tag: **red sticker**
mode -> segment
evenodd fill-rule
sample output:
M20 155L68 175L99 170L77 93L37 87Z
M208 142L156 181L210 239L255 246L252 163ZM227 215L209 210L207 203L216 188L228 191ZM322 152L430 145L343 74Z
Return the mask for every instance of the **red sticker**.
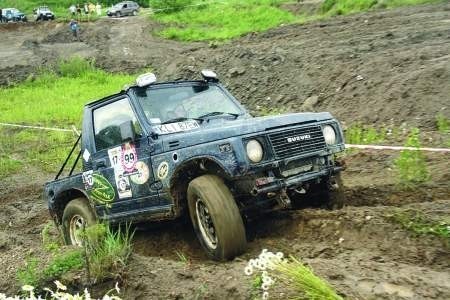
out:
M123 145L122 144L121 158L122 166L125 172L133 172L136 168L136 164L138 159L137 155L136 150L133 144L128 143Z

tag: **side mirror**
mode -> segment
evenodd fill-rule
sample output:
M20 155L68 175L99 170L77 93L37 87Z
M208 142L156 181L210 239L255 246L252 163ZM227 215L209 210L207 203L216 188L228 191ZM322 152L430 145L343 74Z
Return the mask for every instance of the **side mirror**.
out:
M136 138L136 134L134 126L132 121L130 120L129 120L120 124L120 131L122 143L127 142L134 142Z

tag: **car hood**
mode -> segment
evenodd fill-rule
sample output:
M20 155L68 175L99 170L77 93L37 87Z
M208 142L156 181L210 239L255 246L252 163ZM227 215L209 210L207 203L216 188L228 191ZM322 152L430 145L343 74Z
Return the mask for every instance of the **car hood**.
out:
M200 128L189 131L174 133L163 135L163 151L167 151L195 145L205 143L237 136L242 136L254 133L256 135L261 132L278 129L286 126L290 126L300 125L306 123L315 122L333 119L333 116L326 111L321 113L302 113L288 114L277 116L258 117L254 118L250 117L246 118L233 119L233 117L224 116L211 118L211 119L200 124Z

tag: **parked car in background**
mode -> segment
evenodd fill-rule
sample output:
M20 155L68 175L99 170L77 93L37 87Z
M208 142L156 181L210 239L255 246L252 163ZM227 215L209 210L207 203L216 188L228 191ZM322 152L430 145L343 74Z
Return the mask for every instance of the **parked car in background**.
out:
M119 17L123 16L132 15L136 16L138 13L140 7L139 6L136 2L130 1L125 1L116 4L107 10L107 15L111 17L114 16Z
M34 13L36 21L37 21L44 20L42 21L49 20L54 20L55 18L55 17L54 13L50 10L48 6L41 6L34 10Z
M2 14L1 19L2 17L3 22L18 22L20 21L25 22L28 20L27 19L26 15L15 8L5 8L3 9L2 10Z

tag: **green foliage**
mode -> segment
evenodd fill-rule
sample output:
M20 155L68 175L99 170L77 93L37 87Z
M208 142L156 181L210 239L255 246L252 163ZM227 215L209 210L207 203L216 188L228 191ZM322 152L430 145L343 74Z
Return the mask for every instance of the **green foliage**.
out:
M289 112L284 108L270 107L261 107L257 113L258 116L268 116L279 115L284 114Z
M251 289L252 299L258 299L259 297L261 288L263 283L263 279L261 274L256 274L253 279Z
M334 300L342 300L343 298L339 296L333 288L328 282L314 274L311 269L303 264L302 262L291 256L289 261L282 262L276 266L277 273L276 277L278 278L288 285L289 290L294 292L297 295L295 299L312 299L317 300L321 299Z
M134 76L122 74L113 74L93 68L93 63L79 58L61 62L57 68L57 72L45 71L35 77L31 77L26 81L16 86L0 88L0 118L3 122L27 124L46 126L56 126L67 127L73 124L79 128L81 121L82 108L84 104L111 94L120 90L123 85L132 81Z
M385 129L378 129L368 126L363 126L360 124L354 124L348 128L345 132L345 139L347 143L352 144L374 144L384 142L386 138L387 130Z
M19 268L16 275L18 280L21 285L37 285L39 282L41 277L40 272L40 260L35 257L32 256L28 257L25 263L25 267Z
M186 7L192 5L194 1L192 0L150 0L149 3L150 3L150 7L155 10L159 10L175 12L182 10Z
M59 239L53 235L52 235L51 231L55 230L55 226L53 222L49 221L45 226L41 233L42 239L42 243L44 247L44 249L48 251L49 252L54 253L60 250L61 246L60 239Z
M71 250L60 254L55 256L50 262L48 266L43 270L44 281L50 281L56 278L60 278L64 274L70 271L75 270L80 270L84 266L84 262L83 255L81 249L74 249L76 250Z
M429 179L429 175L426 164L425 158L422 152L418 150L402 150L398 158L394 161L394 165L397 171L399 184L405 188L413 188L417 184L425 182ZM406 147L410 147L419 148L421 147L419 136L419 131L417 128L413 128L410 133L405 144Z
M85 245L89 263L89 270L95 281L99 281L121 272L125 266L132 251L132 244L131 244L134 233L130 229L131 225L120 227L116 230L112 230L108 225L100 223L89 227L86 230L86 234Z
M184 253L178 250L176 250L175 253L180 261L181 262L184 264L188 264L189 262L189 260Z
M420 4L438 2L442 0L325 0L321 7L321 13L328 16L339 15L344 15L368 10L374 8L391 8L408 5L415 5Z
M22 162L18 160L12 158L6 153L5 148L4 150L2 146L0 146L0 177L3 177L11 175L16 173L20 170L22 166ZM0 137L1 139L1 134Z
M207 5L190 7L174 12L166 12L158 13L153 17L169 26L159 33L166 38L175 39L186 41L196 41L215 40L222 41L243 35L250 32L254 32L263 31L281 24L294 21L295 17L289 12L280 9L275 5L280 1L254 0L241 1L235 0L223 2L219 2Z
M387 217L398 223L404 228L412 232L417 235L433 235L447 240L447 242L450 242L450 220L440 220L438 221L429 219L426 215L419 211L412 211L408 212L397 212L390 216Z
M447 134L450 133L450 119L446 117L441 113L436 116L436 125L439 132L443 134Z

